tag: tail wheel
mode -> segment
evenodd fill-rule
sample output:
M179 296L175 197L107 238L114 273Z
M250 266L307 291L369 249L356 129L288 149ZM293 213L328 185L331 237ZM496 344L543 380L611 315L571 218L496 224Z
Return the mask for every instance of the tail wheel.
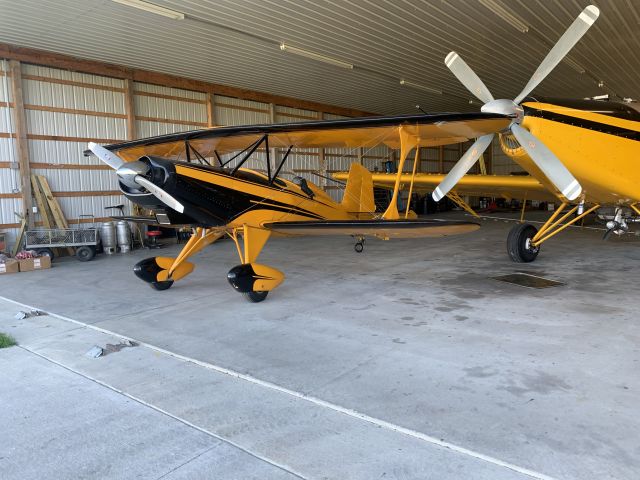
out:
M247 300L253 303L256 303L261 302L265 300L269 292L267 291L252 291L248 292L245 292L244 295Z
M539 252L540 248L531 245L531 241L538 231L537 228L530 224L518 224L510 230L507 240L507 247L508 253L512 261L519 263L526 263L533 262L536 258Z
M174 281L172 280L167 280L165 281L159 281L151 282L150 284L153 289L160 291L166 290L170 288L173 285Z

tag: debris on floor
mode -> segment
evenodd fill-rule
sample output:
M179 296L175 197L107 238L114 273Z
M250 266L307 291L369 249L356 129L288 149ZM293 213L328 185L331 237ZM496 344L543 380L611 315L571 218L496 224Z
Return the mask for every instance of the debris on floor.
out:
M19 320L35 316L39 316L46 315L46 312L41 311L37 310L32 310L28 312L24 311L20 311L16 314L14 318L17 320Z
M120 351L125 348L136 347L140 344L132 341L125 341L117 344L106 343L105 347L102 347L95 345L89 350L84 354L91 358L96 358Z

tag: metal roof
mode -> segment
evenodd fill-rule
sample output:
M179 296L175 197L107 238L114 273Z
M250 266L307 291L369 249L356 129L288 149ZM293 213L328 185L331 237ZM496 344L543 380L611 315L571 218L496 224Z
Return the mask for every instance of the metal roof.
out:
M477 110L479 104L469 105L470 96L443 64L445 55L455 49L485 82L496 98L515 98L553 44L588 3L575 0L495 0L529 27L524 34L484 5L487 0L152 0L154 3L186 14L184 20L175 20L107 0L0 0L0 42L69 54L75 56L297 98L385 114L412 113L417 103L429 112ZM586 71L582 73L564 61L533 93L547 96L580 98L608 93L626 97L640 98L640 2L633 0L603 0L595 3L601 10L600 18L570 54L571 60ZM346 69L282 51L280 42L355 65L353 69ZM445 92L441 95L400 85L400 79Z

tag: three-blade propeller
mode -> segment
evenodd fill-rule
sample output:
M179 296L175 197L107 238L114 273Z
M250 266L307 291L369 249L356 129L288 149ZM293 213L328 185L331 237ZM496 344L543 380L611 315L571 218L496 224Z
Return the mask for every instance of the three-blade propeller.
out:
M148 179L144 175L149 169L148 165L141 162L133 162L127 163L114 153L95 143L91 142L88 146L91 151L102 161L114 169L124 184L136 188L142 187L155 196L156 198L169 207L181 213L184 213L184 206L177 200L167 192Z
M545 146L543 142L520 125L524 116L520 103L559 63L594 23L599 15L599 9L592 5L584 9L547 55L522 91L513 101L506 99L495 100L483 82L456 52L449 53L445 59L445 64L465 87L483 103L482 112L511 115L514 119L508 128L535 164L558 190L569 200L575 200L583 189L575 178L555 155ZM449 192L477 161L492 141L495 134L491 134L478 138L475 142L451 170L432 194L434 200L439 201Z

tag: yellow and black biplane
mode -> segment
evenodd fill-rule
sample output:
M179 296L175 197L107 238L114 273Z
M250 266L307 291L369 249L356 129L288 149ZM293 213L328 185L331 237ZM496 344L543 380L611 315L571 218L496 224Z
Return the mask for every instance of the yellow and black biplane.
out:
M498 132L501 149L528 172L529 176L503 175L466 175L492 141L494 134L479 137L447 175L405 173L400 176L400 184L414 192L430 192L437 202L446 195L452 195L454 201L464 195L513 198L559 202L560 206L540 228L526 222L514 226L507 239L507 251L515 262L530 262L535 260L543 243L569 226L577 223L594 211L607 225L606 239L611 233L621 235L628 231L630 222L640 222L640 113L632 103L621 103L598 100L577 100L529 97L530 92L548 75L598 18L599 10L594 6L587 6L548 54L521 93L513 100L503 99L495 100L483 82L454 51L444 59L447 66L468 90L484 103L481 112L511 114L512 120L508 128ZM373 179L375 185L388 187L397 184L398 176L375 172ZM336 179L344 178L345 174L335 174Z
M190 273L194 267L188 258L223 235L229 235L236 244L241 264L229 270L228 279L232 286L252 301L261 301L284 280L284 274L274 268L257 263L258 256L270 235L349 235L356 238L356 250L361 251L365 237L372 236L383 239L453 235L476 230L480 225L472 222L415 218L410 212L398 213L397 200L401 177L394 188L393 200L385 212L377 213L373 193L372 173L356 162L351 167L340 204L311 182L298 176L289 181L280 174L293 148L347 148L385 146L400 150L403 159L412 149L460 142L507 128L512 120L510 115L490 113L455 113L451 114L378 117L254 126L222 127L167 135L105 146L90 144L90 151L116 170L122 192L131 201L155 212L154 223L165 226L192 226L195 232L176 258L154 257L139 262L134 269L135 275L162 291ZM258 159L258 153L265 159L263 171L242 168L249 159ZM269 156L274 147L286 152L277 162Z

